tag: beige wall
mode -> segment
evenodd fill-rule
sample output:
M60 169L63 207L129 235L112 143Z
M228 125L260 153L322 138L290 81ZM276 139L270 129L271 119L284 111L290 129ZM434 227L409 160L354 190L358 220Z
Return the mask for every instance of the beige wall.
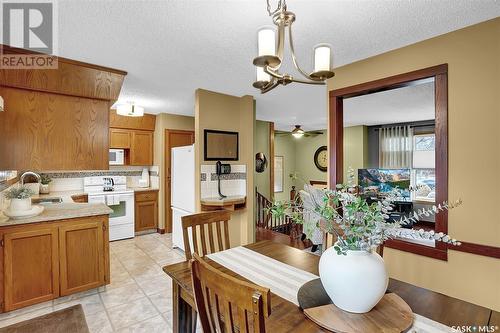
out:
M492 20L338 68L335 77L328 81L329 90L336 89L448 62L449 109L449 199L462 198L465 204L449 213L448 229L452 236L463 241L500 247L500 216L497 209L500 198L500 178L498 174L500 167L500 132L497 128L500 124L500 18ZM456 251L448 251L449 258L447 262L386 248L384 256L391 276L398 279L500 311L500 260Z
M349 168L353 168L355 177L354 179L357 185L357 170L365 167L367 163L368 157L367 127L361 125L359 126L345 127L343 135L344 146L343 147L343 176L344 182L348 182L348 172Z
M255 134L254 155L261 151L267 157L268 164L264 172L260 173L255 172L254 179L256 188L259 193L263 194L266 198L270 199L270 170L272 166L270 164L270 156L269 152L270 144L270 137L269 133L270 127L270 123L266 121L261 121L257 120L255 128Z
M296 172L296 161L295 140L292 136L287 134L288 135L276 135L274 148L275 152L274 156L283 156L284 160L283 183L283 192L274 192L274 201L284 201L290 199L290 193L291 187L295 185L295 183L293 179L289 177L290 174ZM276 172L274 177L277 177Z
M165 210L164 203L165 199L164 194L165 182L165 162L164 164L165 156L165 129L188 130L194 130L194 117L175 115L163 113L156 116L156 123L154 137L154 165L159 166L160 183L159 200L159 228L165 228Z
M231 246L253 242L255 234L254 229L254 146L255 118L254 101L252 96L237 97L201 89L197 89L195 95L195 132L196 138L195 147L196 155L195 159L196 175L196 197L199 211L201 164L215 164L215 161L203 161L203 137L204 129L235 131L239 133L239 161L229 161L230 164L242 164L246 165L247 174L246 209L233 212L229 226Z

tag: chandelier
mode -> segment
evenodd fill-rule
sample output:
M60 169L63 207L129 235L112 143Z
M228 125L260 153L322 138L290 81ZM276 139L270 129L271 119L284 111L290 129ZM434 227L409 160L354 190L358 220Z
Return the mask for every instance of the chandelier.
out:
M258 31L258 56L254 58L253 63L256 67L256 74L257 78L253 85L256 88L261 90L261 93L265 93L273 89L279 85L286 85L293 82L308 84L324 85L326 80L334 76L332 69L332 55L330 46L326 44L319 44L314 47L314 56L313 65L314 71L309 74L302 70L298 64L294 49L292 33L292 24L295 20L295 14L287 10L286 0L278 0L277 8L273 11L268 0L267 1L267 10L277 28L278 34L277 44L275 29L267 27L263 28ZM288 27L288 37L293 65L297 70L305 79L298 79L289 74L281 74L279 70L284 58L284 51L285 35Z

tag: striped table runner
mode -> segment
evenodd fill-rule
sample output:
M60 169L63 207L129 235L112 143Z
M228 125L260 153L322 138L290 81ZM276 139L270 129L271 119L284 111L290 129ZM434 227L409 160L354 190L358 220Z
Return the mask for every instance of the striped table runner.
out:
M319 278L316 275L299 269L276 260L241 246L235 248L207 255L207 257L225 267L254 283L268 288L275 294L293 303L298 306L297 293L299 289L304 283ZM415 318L413 327L408 331L412 333L447 333L458 332L451 328L442 324L414 313Z

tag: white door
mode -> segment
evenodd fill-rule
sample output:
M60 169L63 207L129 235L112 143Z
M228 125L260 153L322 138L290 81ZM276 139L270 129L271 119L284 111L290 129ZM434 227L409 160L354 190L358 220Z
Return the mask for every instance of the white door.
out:
M172 207L178 208L188 212L195 212L195 170L194 149L194 145L172 148L171 175L171 195L172 199L171 203Z

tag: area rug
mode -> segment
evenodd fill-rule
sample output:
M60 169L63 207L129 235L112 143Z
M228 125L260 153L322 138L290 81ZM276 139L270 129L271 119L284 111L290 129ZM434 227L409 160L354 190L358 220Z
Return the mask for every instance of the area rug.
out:
M31 319L14 324L0 329L0 333L66 333L70 332L75 333L90 333L86 322L84 313L81 305L79 304L74 306Z

